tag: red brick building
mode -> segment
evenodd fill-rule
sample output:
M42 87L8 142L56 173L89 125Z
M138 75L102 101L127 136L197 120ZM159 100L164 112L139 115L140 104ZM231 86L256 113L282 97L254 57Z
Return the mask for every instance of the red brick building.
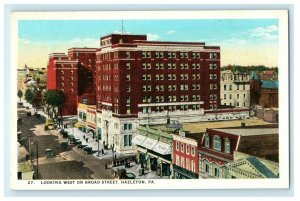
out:
M227 163L233 161L233 152L236 151L278 162L278 125L271 127L245 127L233 128L211 129L207 129L206 133L203 136L199 150L199 176L203 178L224 178L225 174L224 170Z
M140 124L158 124L165 123L167 117L181 121L198 121L206 112L220 108L220 47L214 46L206 46L205 43L195 42L177 42L155 41L148 41L146 35L132 35L112 34L101 38L100 47L96 54L96 88L98 128L104 134L104 140L110 144L116 144L117 150L129 150L133 148L124 146L127 135L133 135L136 131L136 127ZM132 124L131 130L125 129L127 124Z
M200 143L203 134L197 134L193 133L191 134L187 132L183 131L179 131L179 135L175 134L172 134L173 140L173 172L174 170L173 177L176 179L198 179L199 166L199 157L198 150Z
M49 55L49 60L47 68L47 89L52 89L61 90L65 92L66 96L66 102L63 109L63 114L64 116L77 114L77 104L84 102L87 104L95 104L95 86L94 82L95 76L95 56L96 48L72 48L68 50L68 56L63 53L53 53Z

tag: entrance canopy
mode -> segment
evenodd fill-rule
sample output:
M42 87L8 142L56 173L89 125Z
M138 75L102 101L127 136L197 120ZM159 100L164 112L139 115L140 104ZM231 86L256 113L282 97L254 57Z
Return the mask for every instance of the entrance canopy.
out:
M152 150L157 143L158 141L154 139L152 139L148 137L147 137L145 141L144 139L144 142L140 145L148 149Z
M146 138L146 136L140 135L138 134L133 138L132 143L133 143L137 145L141 145L144 141Z
M162 142L159 142L154 146L153 151L157 152L163 155L166 155L171 154L171 146L167 144Z

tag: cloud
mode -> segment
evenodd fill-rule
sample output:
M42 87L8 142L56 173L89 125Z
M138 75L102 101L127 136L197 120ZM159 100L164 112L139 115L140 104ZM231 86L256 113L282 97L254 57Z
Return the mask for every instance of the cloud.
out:
M231 39L227 39L219 42L218 44L221 45L242 45L247 43L248 41L243 39L237 38L229 38Z
M123 33L122 32L122 31L118 30L116 30L111 33L115 34L129 34L131 33L124 30L123 31Z
M276 25L272 25L270 26L262 27L258 27L249 31L249 36L253 38L260 38L266 40L273 40L278 38L278 27Z
M19 42L24 44L28 44L32 42L31 41L27 39L21 38L19 38Z
M147 35L147 39L149 40L153 40L151 41L156 40L157 40L161 37L157 34L153 34L149 33Z
M170 35L175 33L177 31L175 30L170 30L165 33L168 35Z

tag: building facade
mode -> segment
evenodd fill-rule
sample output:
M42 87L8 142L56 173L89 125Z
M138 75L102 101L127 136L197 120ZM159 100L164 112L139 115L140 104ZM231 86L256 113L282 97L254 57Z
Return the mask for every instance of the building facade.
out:
M278 178L279 176L279 163L275 162L246 154L239 152L234 152L234 160L226 165L225 170L225 178L232 179L249 179L270 178Z
M278 161L278 127L270 128L241 127L239 128L209 129L208 128L202 139L200 148L199 149L199 176L202 178L225 178L226 165L234 160L234 151L238 151L240 152L274 161Z
M250 77L250 101L251 105L257 105L261 106L265 108L272 108L270 107L278 108L279 104L278 93L279 88L279 84L278 80L261 80L259 76L255 73L257 72L252 72L252 73Z
M211 111L220 108L220 47L205 46L205 43L173 42L147 41L147 35L132 35L112 34L101 38L100 45L101 45L96 54L96 87L97 109L97 120L99 123L99 127L107 136L104 135L104 140L109 144L118 144L117 151L129 151L133 148L125 146L125 135L132 135L136 131L136 127L140 124L160 124L165 123L167 117L181 121L200 121L207 111ZM131 129L125 129L129 123ZM116 138L119 142L115 142Z
M203 134L194 134L196 133L190 134L185 131L179 131L179 134L172 134L173 138L173 158L172 156L173 164L173 178L178 179L198 179L198 175L199 167L198 168L199 160L198 149L202 135Z
M238 72L232 72L231 70L227 70L225 71L221 71L221 83L220 81L221 89L221 105L225 106L242 107L249 107L250 105L250 84L249 80L250 76L248 73Z
M173 169L172 158L172 148L173 150L172 143L173 143L172 136L169 132L166 132L159 129L148 127L150 126L140 126L137 128L138 132L137 135L135 135L132 141L137 148L137 152L136 157L137 157L137 161L142 169L144 168L149 171L153 171L157 173L157 176L161 176L167 178L172 178Z
M66 96L66 101L63 110L63 116L72 115L77 115L77 107L78 103L83 103L83 100L89 97L89 104L95 104L95 86L94 82L95 76L95 56L96 48L72 48L68 50L68 55L61 53L53 53L49 55L49 60L47 68L47 89L63 90Z

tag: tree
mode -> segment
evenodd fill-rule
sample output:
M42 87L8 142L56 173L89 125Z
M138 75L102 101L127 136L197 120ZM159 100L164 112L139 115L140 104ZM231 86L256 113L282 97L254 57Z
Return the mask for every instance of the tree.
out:
M34 97L34 91L31 89L27 89L25 92L25 99L28 103L32 104Z
M57 122L60 127L62 123L62 110L65 103L65 101L66 97L64 92L63 91L55 90L47 90L44 97L46 113L56 124Z
M20 90L19 89L17 95L19 98L21 103L21 99L23 96L23 92Z
M31 104L34 108L34 110L36 110L41 107L42 101L42 96L41 91L36 88L31 88L33 89L27 89L25 93L25 98L27 102Z

